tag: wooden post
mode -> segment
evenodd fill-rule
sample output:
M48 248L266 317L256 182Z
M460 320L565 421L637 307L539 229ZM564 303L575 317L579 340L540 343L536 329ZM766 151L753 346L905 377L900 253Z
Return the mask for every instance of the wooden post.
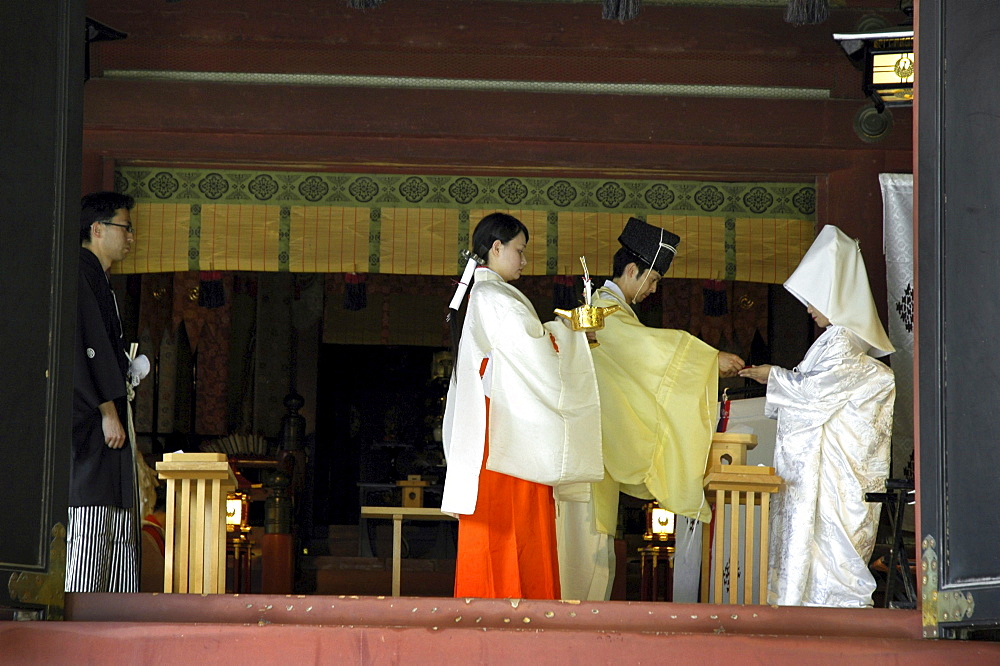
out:
M745 576L745 581L752 581L751 575L754 551L752 538L755 533L754 525L755 519L755 511L751 509L755 503L755 492L749 490L746 495L746 505L748 509L745 514L745 543L744 556L745 568L747 572ZM745 583L743 604L752 604L752 598L753 586ZM760 565L762 569L766 570L767 566L767 562L761 562Z
M401 563L401 548L402 516L399 512L392 515L393 521L393 545L392 568L392 596L396 597L400 596Z
M225 593L225 517L227 492L236 488L236 480L223 453L173 453L163 455L163 461L157 463L158 477L167 481L167 520L165 541L164 593Z
M715 593L712 599L713 603L722 603L723 575L724 569L722 559L723 554L724 536L725 511L724 490L717 489L715 493L715 522L714 529L713 546L715 554L715 566L714 587Z
M700 603L705 603L709 602L711 561L711 532L708 524L702 527L702 556L700 576L699 599Z
M760 497L761 515L760 538L762 544L769 544L769 495L765 493ZM765 558L759 571L759 581L758 588L764 596L760 603L767 603L768 579L768 564L766 557L769 551L764 549L764 556Z

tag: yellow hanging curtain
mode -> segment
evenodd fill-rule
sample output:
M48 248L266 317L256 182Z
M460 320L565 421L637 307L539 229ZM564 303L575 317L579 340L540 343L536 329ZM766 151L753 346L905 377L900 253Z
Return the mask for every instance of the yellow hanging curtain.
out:
M151 171L123 167L119 172L120 189L137 198L133 217L137 241L133 252L115 268L120 273L199 271L278 271L324 273L359 272L410 275L455 275L461 271L459 250L469 246L476 222L489 212L504 211L521 219L530 231L525 275L578 274L582 255L594 275L610 275L618 236L630 216L638 216L679 235L682 239L668 277L779 283L789 277L815 235L814 188L808 184L790 184L559 180L545 179L283 174L253 172ZM505 199L521 198L522 206L507 206Z

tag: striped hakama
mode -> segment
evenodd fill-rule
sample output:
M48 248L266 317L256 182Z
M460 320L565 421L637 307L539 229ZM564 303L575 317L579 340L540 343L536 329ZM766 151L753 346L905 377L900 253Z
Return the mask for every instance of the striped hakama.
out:
M68 507L69 517L67 532L67 554L65 592L89 592L138 593L139 559L136 523L133 510L110 506L89 506L85 507Z

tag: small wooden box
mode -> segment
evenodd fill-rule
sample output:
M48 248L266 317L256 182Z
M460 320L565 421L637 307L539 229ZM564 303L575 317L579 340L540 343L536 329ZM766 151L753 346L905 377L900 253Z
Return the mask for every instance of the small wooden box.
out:
M418 508L423 506L423 497L424 487L430 484L422 479L420 475L408 475L407 480L402 480L395 482L401 487L402 495L402 506Z
M746 465L747 450L755 448L758 442L756 435L741 433L714 433L711 447L706 467L706 473L710 472L714 466L729 465Z

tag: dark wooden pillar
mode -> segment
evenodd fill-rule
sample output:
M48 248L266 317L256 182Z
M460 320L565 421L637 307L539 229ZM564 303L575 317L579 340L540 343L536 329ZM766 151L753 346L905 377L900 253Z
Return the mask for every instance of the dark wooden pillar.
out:
M997 119L1000 114L1000 88L988 84L1000 53L994 27L1000 23L1000 6L996 3L969 3L962 0L921 0L918 8L917 171L917 337L916 384L918 409L919 525L922 582L921 597L925 636L960 637L986 630L995 639L1000 623L1000 514L995 510L1000 500L1000 455L992 416L1000 383L1000 364L995 344L1000 323L1000 223L1000 160L997 156Z
M3 91L0 120L4 132L0 186L4 238L0 245L0 300L4 322L0 329L0 508L0 607L30 608L36 616L60 616L64 567L64 536L58 534L66 519L73 366L71 351L76 312L76 277L82 141L82 90L84 79L85 28L83 0L47 0L43 2L0 2L0 24L5 32L0 51L0 87Z

